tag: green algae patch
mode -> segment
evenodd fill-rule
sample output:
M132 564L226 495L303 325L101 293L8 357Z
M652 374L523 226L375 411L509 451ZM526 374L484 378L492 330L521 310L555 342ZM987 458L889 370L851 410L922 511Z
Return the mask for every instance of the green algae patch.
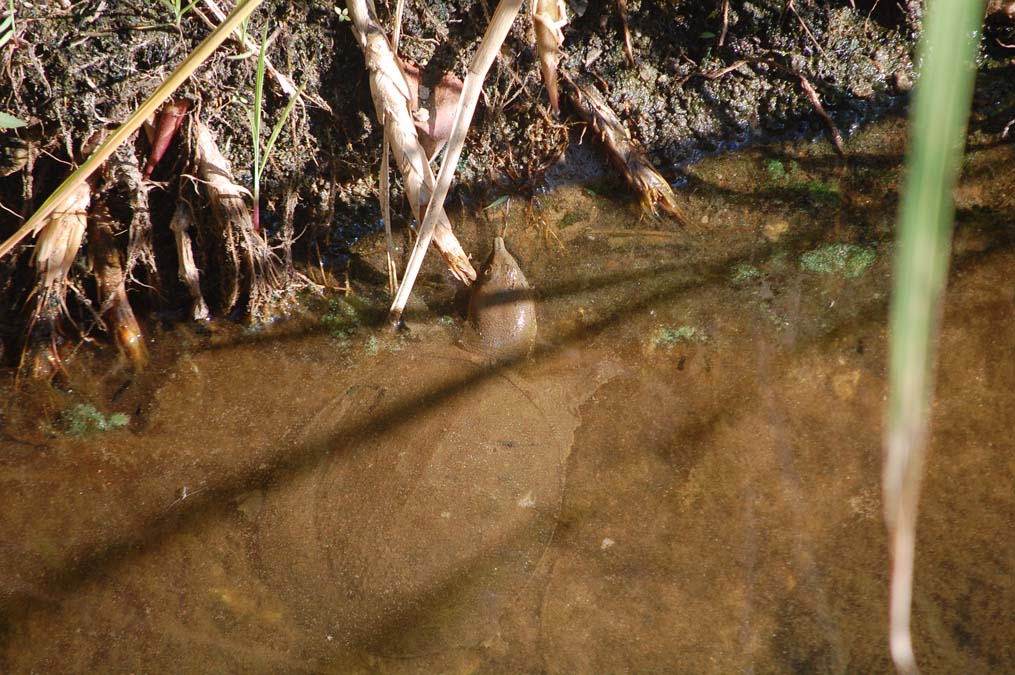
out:
M876 250L872 247L866 247L842 242L831 244L814 249L802 255L800 259L801 267L805 270L820 274L836 274L849 279L857 278L863 274L876 259Z
M780 190L788 196L821 204L830 205L838 203L841 197L838 186L832 183L811 178L802 170L797 162L793 161L786 163L778 159L770 159L765 163L764 168L770 183L775 189Z
M107 416L102 413L91 404L78 404L65 413L63 421L68 434L75 435L84 435L92 433L110 431L126 427L129 422L129 416L123 413L113 413Z
M761 278L763 274L760 269L750 264L742 263L735 266L732 271L730 277L731 281L735 284L740 284Z
M783 162L777 159L771 159L766 163L765 167L770 180L775 181L781 181L786 179L787 175L787 171Z
M655 329L649 336L646 347L648 352L653 352L659 349L671 348L681 343L704 343L708 341L708 337L703 329L693 326L684 325L676 327L668 326L661 326Z

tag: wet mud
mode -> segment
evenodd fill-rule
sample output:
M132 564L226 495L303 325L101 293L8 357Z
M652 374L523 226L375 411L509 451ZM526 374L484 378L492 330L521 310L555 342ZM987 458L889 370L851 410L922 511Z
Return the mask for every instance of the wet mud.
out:
M392 334L367 317L354 329L334 318L357 299L334 299L331 312L251 333L217 327L173 333L176 350L153 350L150 371L137 380L115 367L61 390L7 392L0 443L0 669L4 672L732 672L887 672L888 553L880 499L881 419L885 393L886 324L894 213L904 145L904 123L888 119L851 139L846 163L824 142L763 146L696 164L682 193L693 223L682 229L640 217L638 205L606 185L561 185L529 206L514 200L458 221L467 250L484 251L501 232L536 292L540 333L530 356L494 365L457 345L465 331L465 309L439 271L425 272L408 333ZM932 442L918 528L914 629L917 655L927 672L1001 672L1015 668L1015 538L1015 454L1007 411L1015 405L1015 322L1012 149L981 143L965 164L943 329ZM383 261L365 241L358 265L382 269ZM69 415L87 402L96 414Z

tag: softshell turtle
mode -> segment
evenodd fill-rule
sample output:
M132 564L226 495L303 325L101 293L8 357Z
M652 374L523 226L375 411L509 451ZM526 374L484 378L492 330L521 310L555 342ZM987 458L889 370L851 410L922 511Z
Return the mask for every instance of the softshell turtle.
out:
M536 312L534 294L516 260L508 251L502 237L495 237L493 249L474 285L470 300L468 318L478 337L478 345L481 350L496 356L526 355L534 346L537 330Z
M320 451L320 461L306 471L267 490L259 522L258 555L266 582L292 606L295 616L345 649L366 649L378 655L406 658L478 644L495 633L501 612L517 596L549 545L561 503L565 464L579 419L578 407L599 385L597 369L566 363L540 363L547 376L521 376L477 359L451 344L431 344L408 351L381 353L373 363L361 364L344 392L309 422L301 438L291 439L293 447Z

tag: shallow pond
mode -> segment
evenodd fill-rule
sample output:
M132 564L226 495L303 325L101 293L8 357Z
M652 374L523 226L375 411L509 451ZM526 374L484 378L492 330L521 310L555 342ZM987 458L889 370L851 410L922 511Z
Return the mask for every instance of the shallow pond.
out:
M466 248L482 259L501 232L537 290L541 336L531 358L493 367L461 347L463 304L435 262L425 270L407 334L393 335L379 323L384 303L366 291L309 301L315 312L254 334L215 324L161 333L143 377L82 353L65 388L7 392L0 433L0 667L3 672L887 672L887 549L879 486L891 238L904 145L903 122L887 119L854 136L845 162L822 143L776 144L710 159L690 168L681 194L692 222L686 229L641 218L623 190L566 183L528 203L515 199L457 219ZM919 521L914 619L917 656L928 672L996 672L1015 669L1015 446L1009 414L1015 407L1015 316L1012 148L976 147L966 161L941 346L933 440ZM375 241L361 243L352 279L367 279L383 268Z

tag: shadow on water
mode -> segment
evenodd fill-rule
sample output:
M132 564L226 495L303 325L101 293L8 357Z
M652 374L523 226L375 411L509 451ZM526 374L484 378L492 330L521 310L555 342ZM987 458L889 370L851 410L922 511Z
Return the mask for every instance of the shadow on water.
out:
M491 378L496 378L531 359L537 361L553 357L565 349L589 343L599 335L637 315L643 315L681 295L728 284L728 270L739 263L766 258L777 250L797 248L813 239L813 233L801 232L798 236L756 248L749 255L723 258L699 264L654 264L651 268L613 273L539 287L539 299L565 299L576 294L627 287L633 289L628 301L613 313L538 345L532 354L506 358L429 393L421 399L405 400L382 416L343 429L276 458L271 468L259 469L208 488L184 501L171 512L152 518L143 532L130 534L123 539L86 546L91 552L74 554L75 566L51 573L44 585L69 593L97 570L108 570L111 563L214 514L217 508L255 485L276 484L315 467L322 456L386 429L411 423L414 413L429 410ZM208 346L207 351L230 350L242 345L296 341L327 333L326 326L282 326L269 332L246 333L233 340ZM957 256L951 266L956 273L975 266L991 255L1015 249L1015 234L1008 231L999 234L985 250ZM872 300L859 309L869 326L880 325L887 310L887 299ZM12 606L31 612L33 599L12 594L4 598L4 614L10 619ZM857 325L850 317L842 317L843 324L813 338L824 343L835 340L840 330L854 331ZM773 192L761 191L751 194L729 192L727 196L750 204L771 197ZM378 313L367 327L368 331L392 330ZM714 424L714 420L700 420L701 433ZM510 293L491 302L513 302ZM794 340L796 348L806 349L810 344ZM959 211L958 220L967 219L969 211ZM719 186L708 186L712 190L721 194ZM1004 214L987 209L999 218ZM886 164L899 160L893 156ZM695 433L686 428L681 433ZM646 289L643 283L654 282Z
M837 472L836 455L826 470L817 455L828 448L821 433L841 435L858 422L876 439L876 421L849 421L849 399L840 400L829 432L803 433L824 423L821 410L801 409L810 392L806 359L835 359L844 343L880 333L888 307L885 293L843 298L851 310L810 322L805 318L831 282L814 282L797 268L731 288L730 269L809 249L826 231L820 221L777 238L739 245L733 234L723 235L730 248L684 254L685 240L665 263L650 259L645 267L563 275L538 285L537 294L555 320L584 298L610 298L580 322L554 321L530 357L470 366L405 390L383 381L364 383L353 370L331 399L365 414L339 414L319 424L296 420L264 448L250 447L254 459L223 472L205 471L203 489L169 505L128 492L120 496L125 526L78 533L38 572L10 541L2 558L26 567L4 571L8 580L0 596L0 643L32 644L23 627L39 615L61 612L69 598L122 576L137 562L216 523L230 523L243 496L258 490L281 513L291 506L314 510L318 503L299 505L299 496L356 485L346 474L334 478L335 467L360 465L380 438L404 438L417 422L490 385L515 381L517 372L548 368L553 380L561 369L594 375L596 364L613 357L634 374L597 385L595 406L585 402L572 457L561 451L560 493L534 520L499 521L487 539L473 542L443 566L420 565L419 578L402 580L388 606L360 609L341 647L399 660L398 642L413 659L443 652L440 627L412 636L447 611L448 598L469 593L465 582L489 573L503 551L537 550L523 565L525 582L508 590L539 611L538 644L558 645L552 654L514 662L504 655L499 669L529 668L537 662L550 672L610 670L620 662L580 660L596 649L575 626L583 597L601 602L613 620L655 605L688 605L687 623L633 624L629 630L646 638L645 651L658 660L626 662L634 670L675 664L663 655L693 648L691 644L652 642L655 631L668 631L674 642L703 628L735 645L739 655L722 663L767 664L777 670L840 670L886 663L863 653L836 594L856 583L882 594L884 578L847 577L842 569L854 562L875 569L885 556L883 541L839 564L834 535L842 520L816 526L813 502L814 476ZM742 308L703 308L743 331L713 347L688 344L643 365L642 345L617 345L616 332L658 323L674 303L730 296L756 305L770 284L788 305L788 327L779 332ZM254 532L255 577L284 579L278 592L300 608L299 619L315 630L327 629L315 613L344 591L312 588L328 578L300 579L300 571L337 565L343 553L292 551L292 569L284 569L286 536L269 551L263 533ZM325 335L326 326L280 327L207 346L208 355L250 347L289 346ZM952 275L960 278L1009 259L1015 249L1011 227L953 258ZM745 191L706 177L692 179L690 189L728 207L753 207L787 196L783 189L764 186ZM276 666L310 672L329 662L331 652L296 647ZM297 513L293 522L321 528L312 544L321 550L337 522L335 514ZM836 205L850 223L877 222L886 206ZM1004 222L1002 206L960 209L958 221ZM673 397L661 419L625 410L630 401L651 403ZM423 316L403 348L413 350L427 346L426 323L437 318ZM852 157L850 162L890 169L898 155ZM613 574L626 574L644 584L620 591L603 582ZM876 445L874 455L850 460L861 475L877 475ZM874 516L849 528L880 539L880 523ZM521 611L511 604L504 625L526 635ZM799 160L807 172L831 171L838 160ZM174 443L172 430L149 429L148 442ZM664 510L662 496L698 506L675 513ZM783 657L766 652L761 633L786 647ZM393 477L391 503L413 499ZM687 573L683 557L701 556L705 570ZM731 630L712 603L740 617ZM379 312L366 333L388 331ZM628 534L627 548L610 542L615 530ZM400 455L394 451L376 460L396 468ZM787 531L769 531L775 517L788 519ZM988 180L988 168L973 167L971 180ZM568 626L577 633L565 642L558 635ZM767 585L774 577L785 585L773 592ZM629 257L645 264L646 248ZM321 377L334 376L336 368L321 369ZM357 535L384 537L385 529ZM295 485L296 497L279 496ZM726 523L706 522L725 513ZM732 568L731 578L712 570ZM334 578L353 573L333 568ZM577 351L577 360L557 365ZM272 396L272 391L239 394ZM251 412L238 404L237 416ZM278 523L292 514L276 513Z

